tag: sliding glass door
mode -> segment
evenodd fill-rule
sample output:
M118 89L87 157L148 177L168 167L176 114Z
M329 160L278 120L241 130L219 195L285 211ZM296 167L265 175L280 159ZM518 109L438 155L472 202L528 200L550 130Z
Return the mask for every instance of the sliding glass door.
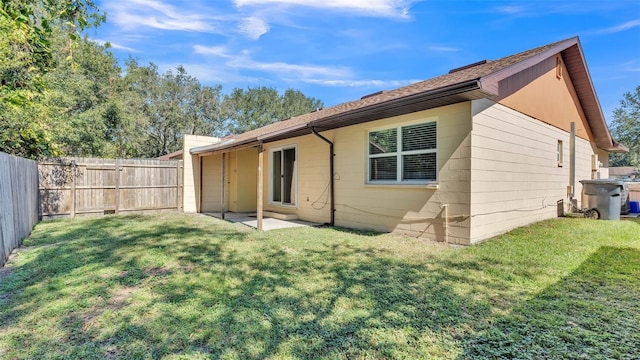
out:
M296 150L295 146L287 148L275 149L271 152L272 165L271 180L271 202L286 205L296 205L297 179L297 173Z

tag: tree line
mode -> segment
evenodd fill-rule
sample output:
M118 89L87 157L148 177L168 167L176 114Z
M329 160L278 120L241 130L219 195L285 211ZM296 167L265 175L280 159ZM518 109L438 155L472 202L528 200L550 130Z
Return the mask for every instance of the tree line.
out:
M0 74L1 78L0 101L0 151L29 158L66 155L94 157L155 157L180 149L184 134L222 136L243 132L322 107L322 102L293 89L280 93L272 87L236 88L225 94L220 86L204 86L183 67L161 73L155 63L141 64L134 58L127 59L122 68L109 49L109 44L100 44L80 35L84 29L101 24L106 19L91 0L47 0L35 1L21 0L6 2L0 1Z

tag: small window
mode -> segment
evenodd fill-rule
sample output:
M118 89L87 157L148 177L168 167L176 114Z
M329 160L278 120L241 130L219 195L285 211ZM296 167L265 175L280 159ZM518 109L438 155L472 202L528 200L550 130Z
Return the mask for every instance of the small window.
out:
M368 157L368 181L376 183L411 183L436 181L437 167L437 129L436 122L429 122L420 124L392 128L369 132Z
M562 167L563 165L563 142L562 140L558 140L557 145L557 165L558 167Z

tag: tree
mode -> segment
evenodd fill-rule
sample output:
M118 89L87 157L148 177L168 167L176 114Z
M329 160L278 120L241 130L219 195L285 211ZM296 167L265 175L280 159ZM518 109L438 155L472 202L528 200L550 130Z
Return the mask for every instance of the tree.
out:
M117 135L122 132L123 121L119 115L117 102L121 79L121 70L114 56L107 51L108 47L92 42L86 38L78 39L73 61L58 53L54 55L57 66L43 77L44 82L48 89L47 93L40 98L49 111L49 121L56 126L52 131L52 137L63 153L68 155L89 156L115 156L118 151L111 144L118 141ZM53 39L54 48L64 47L65 37L57 32Z
M223 109L226 127L230 133L237 134L258 128L284 119L303 114L324 106L321 101L317 99L307 97L299 91L291 89L287 89L283 95L279 95L276 89L267 87L258 87L245 90L237 88L233 89L231 93L225 96L223 102Z
M219 133L221 128L220 115L221 86L211 87L201 85L196 78L190 76L182 66L177 67L175 75L171 70L161 76L158 72L157 66L151 63L147 66L141 66L133 59L128 59L127 64L127 74L124 79L128 87L137 93L140 98L141 110L147 122L146 128L142 129L145 140L141 153L143 156L156 157L182 148L182 139L185 134L208 135Z
M611 154L610 163L611 166L629 166L640 167L640 85L634 91L625 93L619 107L614 110L611 126L611 131L614 139L626 146L631 150L627 153L617 153Z
M0 64L0 123L7 125L0 128L0 151L35 158L42 156L56 155L58 153L47 124L40 117L44 108L35 100L44 93L45 87L43 76L55 66L51 43L52 29L58 29L64 32L67 46L59 50L72 60L73 51L80 32L90 26L97 25L105 19L92 0L43 0L39 1L19 0L6 1L0 0Z

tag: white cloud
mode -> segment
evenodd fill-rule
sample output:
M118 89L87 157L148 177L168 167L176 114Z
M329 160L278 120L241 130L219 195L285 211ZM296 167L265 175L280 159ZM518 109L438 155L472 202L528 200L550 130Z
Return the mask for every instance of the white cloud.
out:
M293 81L331 87L392 88L396 88L421 81L416 79L400 80L362 80L354 79L353 71L349 67L339 66L329 66L298 64L283 62L264 62L253 59L248 50L243 50L237 55L230 54L227 48L222 46L212 46L194 45L194 53L228 59L224 64L225 70L215 70L203 65L192 65L186 70L195 69L199 78L214 81L225 82L225 75L229 72L257 71L264 73L267 78L275 77L285 81ZM260 79L244 77L245 81ZM219 63L215 68L220 69Z
M98 44L103 45L107 43L108 42L111 48L115 49L128 51L131 52L136 52L136 50L132 48L121 45L120 44L105 40L101 39L90 39L94 42Z
M266 6L275 5L292 5L335 10L360 13L364 15L373 16L398 17L409 17L409 9L411 5L416 0L234 0L237 7L262 5Z
M244 19L238 26L239 31L244 34L251 39L256 40L261 36L269 31L270 27L265 21L257 17L252 16Z
M189 75L196 77L200 82L210 84L247 83L264 83L268 81L268 79L257 77L251 77L245 76L221 67L200 63L158 63L157 65L160 73L164 73L168 71L175 73L176 68L179 66L183 66Z
M260 71L268 73L272 73L282 77L290 77L295 76L300 78L333 77L349 77L352 75L351 70L345 67L294 64L285 62L264 62L258 61L252 58L248 50L242 50L238 55L230 54L227 48L222 46L212 46L194 45L194 52L203 55L209 55L228 59L224 65L229 68L239 70L247 70Z
M222 46L211 46L195 45L193 46L195 53L205 55L211 55L219 57L227 58L231 58L232 57L228 52L226 48Z
M640 26L640 19L636 19L636 20L629 21L622 24L607 28L601 29L595 32L602 34L607 34L616 33L634 28Z
M283 62L262 62L256 61L246 56L240 56L226 63L226 65L233 68L239 69L258 70L277 74L282 76L291 77L292 75L296 75L300 78L321 77L329 77L331 76L346 77L351 75L351 71L347 68L343 67L337 67L310 65L302 65Z
M461 50L462 49L452 47L436 45L431 45L433 46L429 46L428 49L429 51L438 52L456 52Z
M109 20L125 28L129 28L147 27L166 30L190 31L199 32L218 32L210 19L203 15L198 13L183 10L172 5L166 4L158 0L121 0L119 1L107 1L104 6L109 16Z
M499 12L506 14L518 14L523 12L527 9L526 8L525 6L500 6L495 9Z
M421 81L413 79L409 80L352 80L342 79L344 80L336 79L332 80L324 79L302 79L303 82L325 86L340 87L365 87L388 88L395 88L404 86L412 84Z
M626 62L622 64L621 64L619 68L623 69L624 71L633 72L640 72L640 66L637 60L633 60L631 61Z

